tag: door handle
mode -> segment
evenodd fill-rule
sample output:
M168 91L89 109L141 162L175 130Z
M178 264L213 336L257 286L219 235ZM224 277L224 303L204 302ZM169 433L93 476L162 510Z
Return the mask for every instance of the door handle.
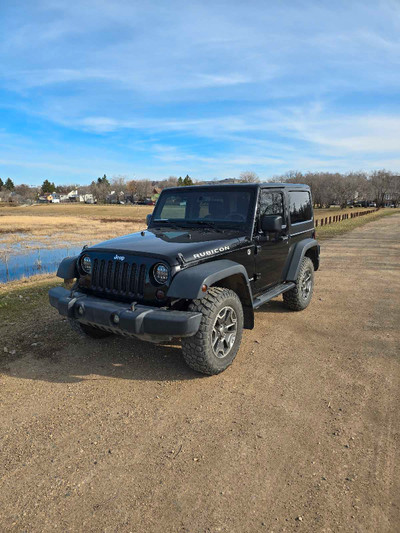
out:
M280 235L279 240L284 241L288 241L289 237L287 236L281 236Z

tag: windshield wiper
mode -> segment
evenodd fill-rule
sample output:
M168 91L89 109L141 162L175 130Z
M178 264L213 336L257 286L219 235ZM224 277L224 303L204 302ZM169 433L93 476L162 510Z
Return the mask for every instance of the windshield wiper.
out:
M218 232L224 233L223 232L223 230L217 226L218 225L214 222L205 220L192 220L188 223L193 224L191 223L201 225L212 229Z
M155 226L159 225L162 226L170 226L176 229L180 229L185 228L188 226L178 224L177 222L169 220L169 219L157 219L153 221Z

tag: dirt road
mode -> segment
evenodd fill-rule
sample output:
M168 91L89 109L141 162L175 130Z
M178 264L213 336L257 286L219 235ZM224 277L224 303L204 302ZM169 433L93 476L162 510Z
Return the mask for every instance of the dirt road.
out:
M177 346L157 347L134 340L114 338L104 341L86 341L76 338L51 308L19 325L21 334L14 341L23 355L4 367L0 379L0 531L212 532L299 531L398 531L400 521L399 416L400 395L399 314L400 294L400 215L379 220L323 245L321 270L316 274L316 289L311 307L299 314L286 311L278 299L258 310L255 330L247 332L234 365L219 377L201 377L185 367Z

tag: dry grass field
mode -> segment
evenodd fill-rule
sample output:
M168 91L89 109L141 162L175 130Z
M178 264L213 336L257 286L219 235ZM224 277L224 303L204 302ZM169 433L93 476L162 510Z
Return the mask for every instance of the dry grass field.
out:
M100 205L58 204L23 206L16 207L0 206L0 244L7 245L21 245L28 248L65 246L65 244L92 244L143 229L146 225L145 220L147 214L152 212L154 206ZM392 209L386 209L363 217L334 224L317 229L319 238L334 236L396 211ZM332 215L367 210L362 208L349 209L332 208L328 209L315 209L314 214L316 220Z
M64 205L51 204L23 207L0 207L0 242L6 244L26 243L32 241L41 241L53 247L59 245L63 246L67 243L85 243L90 244L140 230L144 228L146 215L152 211L153 206L91 205L70 204Z

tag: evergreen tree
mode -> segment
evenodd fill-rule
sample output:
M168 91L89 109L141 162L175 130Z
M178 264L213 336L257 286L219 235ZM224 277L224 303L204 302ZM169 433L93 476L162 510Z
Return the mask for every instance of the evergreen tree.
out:
M51 193L55 192L56 186L55 188L55 184L46 179L43 183L41 187L41 190L43 194L46 193Z
M10 191L14 190L15 187L13 181L9 178L8 178L5 183L5 188Z
M98 177L97 182L99 185L103 184L109 186L110 186L109 180L108 179L105 173L103 176L104 177Z
M186 176L183 181L183 184L184 186L193 185L193 182L189 175L186 175Z
M183 182L182 177L179 177L177 181L177 186L183 186Z
M4 185L4 183L0 177L0 190Z

